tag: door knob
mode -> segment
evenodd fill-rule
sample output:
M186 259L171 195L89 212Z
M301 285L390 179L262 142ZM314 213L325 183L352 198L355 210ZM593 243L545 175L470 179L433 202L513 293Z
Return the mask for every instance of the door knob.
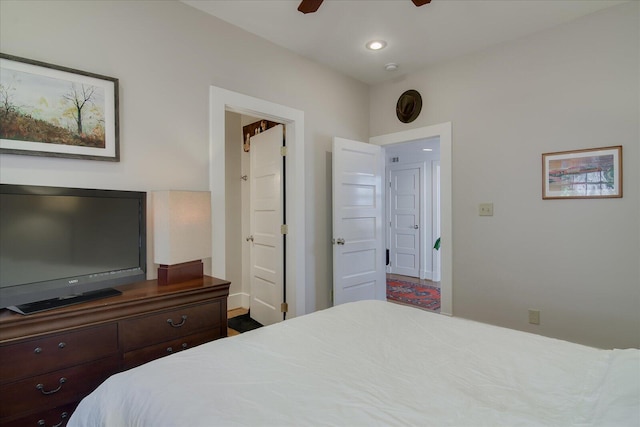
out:
M340 238L336 239L336 244L340 245L344 245L345 244L345 240L343 238Z
M415 226L412 228L417 229L420 227L418 225L413 225Z
M249 241L253 242L254 240L254 239L253 235L251 235L245 239L247 240L245 241L249 242Z

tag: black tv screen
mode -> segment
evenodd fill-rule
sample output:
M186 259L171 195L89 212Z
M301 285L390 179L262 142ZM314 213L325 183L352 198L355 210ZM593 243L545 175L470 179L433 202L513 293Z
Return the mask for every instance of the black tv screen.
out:
M140 192L14 185L2 184L0 188L0 308L32 303L44 300L61 299L82 295L114 286L146 279L146 193Z

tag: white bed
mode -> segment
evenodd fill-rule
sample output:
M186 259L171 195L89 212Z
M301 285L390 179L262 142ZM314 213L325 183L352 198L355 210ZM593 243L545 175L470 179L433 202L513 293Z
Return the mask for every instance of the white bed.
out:
M363 426L386 425L417 426L640 426L640 351L636 349L618 350L601 350L531 334L446 316L382 301L363 301L342 305L236 336L219 340L163 358L111 377L81 402L69 422L68 426L207 426L252 425L295 426L308 425Z

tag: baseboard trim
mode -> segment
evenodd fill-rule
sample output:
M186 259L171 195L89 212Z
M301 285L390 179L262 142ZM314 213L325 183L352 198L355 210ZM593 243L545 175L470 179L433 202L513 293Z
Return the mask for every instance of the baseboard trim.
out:
M229 311L236 308L244 308L248 309L250 306L250 295L246 293L240 293L230 294L228 298L227 306Z
M432 281L434 276L433 275L433 271L431 270L420 270L420 278L424 280L430 280Z

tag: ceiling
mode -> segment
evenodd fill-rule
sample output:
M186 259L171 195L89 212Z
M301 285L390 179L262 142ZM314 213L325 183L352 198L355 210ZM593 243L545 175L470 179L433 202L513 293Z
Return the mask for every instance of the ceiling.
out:
M208 13L294 52L368 84L375 84L420 70L430 65L541 31L590 13L628 1L602 0L434 0L429 4L418 8L409 0L325 0L317 12L305 15L296 10L300 0L180 0L184 3ZM372 39L383 39L388 43L385 49L375 52L366 49L365 44ZM386 71L384 65L392 62L398 64L397 71Z

